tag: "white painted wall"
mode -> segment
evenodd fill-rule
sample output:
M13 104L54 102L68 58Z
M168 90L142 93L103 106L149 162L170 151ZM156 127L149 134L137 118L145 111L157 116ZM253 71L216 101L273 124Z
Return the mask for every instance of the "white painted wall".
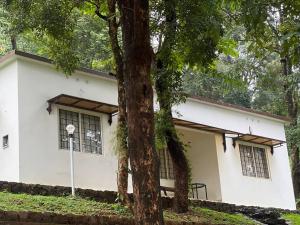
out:
M55 185L69 185L69 156L68 151L59 149L58 116L57 106L53 108L53 112L49 115L46 110L47 106L46 101L60 94L66 94L117 105L117 87L115 81L92 75L77 72L69 78L58 72L49 64L38 62L18 56L18 60L6 66L2 64L0 71L0 135L10 134L10 148L5 150L0 149L0 180L6 180ZM280 207L294 209L295 204L286 147L276 148L273 157L268 153L271 175L271 179L267 180L245 177L242 173L238 149L231 149L231 139L227 140L228 150L224 154L221 136L204 132L192 131L184 129L182 138L187 142L191 142L191 148L188 153L193 169L193 178L195 182L207 183L210 199L240 204ZM282 122L262 116L230 109L195 100L189 99L186 103L174 108L182 114L182 119L248 134L250 125L253 134L285 140L284 127ZM117 118L114 118L113 126L108 125L106 115L98 114L102 117L104 155L97 155L75 152L75 181L76 185L83 188L117 190L117 160L113 147L114 132ZM162 180L162 185L172 185L172 181Z
M4 65L0 66L0 180L12 181L19 182L19 141L18 118L18 95L17 66L17 61L9 61ZM9 145L7 148L3 148L2 143L2 139L4 135L9 135Z
M215 134L184 128L180 127L178 131L181 135L181 139L183 143L187 145L187 157L189 161L190 165L192 169L191 173L192 183L203 183L207 185L208 200L218 201L222 201L220 182L220 178L218 164L216 145ZM205 199L205 192L204 188L199 190L199 199Z
M181 119L215 127L234 131L242 133L249 133L249 127L251 127L252 134L276 139L285 140L285 133L283 123L272 118L266 118L262 116L249 113L226 108L206 102L202 102L198 100L194 99L187 99L186 103L178 106L174 107L174 112L178 111L182 116L179 117ZM175 112L173 117L178 117L178 116Z
M222 200L225 202L243 205L284 208L289 209L295 209L295 203L292 184L287 151L286 146L279 147L274 149L274 155L271 154L270 147L266 150L270 176L270 179L260 178L245 176L242 173L238 141L235 149L233 148L231 139L227 137L227 151L224 153L222 141L223 142L221 135L216 136L219 169L221 184ZM254 145L257 146L264 147L266 146Z
M106 103L117 104L117 91L115 82L84 74L77 73L72 76L67 78L62 74L53 69L49 64L34 63L21 59L19 61L19 71L20 135L20 181L27 183L36 183L69 186L70 182L69 169L69 151L59 149L59 134L58 111L56 106L50 116L46 110L47 106L46 101L60 94L67 94ZM75 152L74 156L75 170L75 183L78 187L105 190L116 190L117 185L116 181L117 161L111 140L114 136L112 127L109 126L106 115L101 115L103 136L103 155L98 155L85 153Z

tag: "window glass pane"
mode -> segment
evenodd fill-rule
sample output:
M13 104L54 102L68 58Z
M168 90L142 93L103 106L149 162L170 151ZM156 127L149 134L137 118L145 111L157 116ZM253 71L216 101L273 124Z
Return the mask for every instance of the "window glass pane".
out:
M167 175L166 162L165 153L165 149L160 150L157 152L159 152L160 164L160 178L163 179L167 179Z
M174 175L173 166L172 160L168 150L166 149L162 149L164 150L159 150L160 164L160 178L165 179L174 179Z
M265 149L256 147L253 147L254 155L255 159L255 163L257 175L257 177L268 178L269 178L269 174L268 169L266 156L265 151Z
M173 164L170 154L168 150L166 150L167 156L167 165L168 169L169 179L174 179L174 175Z
M63 149L69 149L69 145L68 134L66 130L66 126L69 124L73 124L75 127L74 135L73 140L74 144L73 142L74 151L80 151L80 146L79 127L79 114L74 112L69 111L60 109L59 112L59 121L60 133L60 148Z
M251 176L255 177L256 175L255 167L254 164L254 160L252 151L252 147L251 146L239 145L240 153L241 162L243 175L247 176Z
M81 114L81 124L82 144L82 151L85 152L91 153L102 154L102 145L101 134L100 119L99 117L83 114Z

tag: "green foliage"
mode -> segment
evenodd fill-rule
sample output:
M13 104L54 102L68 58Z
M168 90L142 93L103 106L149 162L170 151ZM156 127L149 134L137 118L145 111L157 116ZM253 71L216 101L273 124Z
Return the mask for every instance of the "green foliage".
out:
M287 115L287 109L286 105L284 101L284 97L283 82L281 74L281 66L277 57L276 56L268 62L264 64L264 71L259 74L257 81L255 85L255 91L254 98L252 104L253 108L264 111L272 113L279 115Z
M194 65L207 65L216 57L216 53L215 49L223 33L222 26L223 19L219 9L219 1L215 0L209 1L204 1L193 0L189 1L178 1L178 26L177 43L178 54L182 57L185 64Z
M184 87L187 92L192 95L196 95L206 97L213 99L219 100L233 104L241 105L250 108L251 106L251 100L253 93L253 91L249 89L249 85L253 82L253 77L257 74L249 67L253 67L253 64L246 58L240 58L234 59L229 56L222 56L215 63L215 67L210 69L204 70L191 70L187 71L184 77Z
M299 115L297 125L294 125L286 126L286 133L288 148L291 149L291 145L294 144L298 146L300 148L300 117Z
M218 44L218 48L220 52L227 56L238 57L239 55L238 50L237 52L238 43L232 38L225 37L221 38Z
M10 39L8 35L10 26L10 21L8 20L9 16L8 12L1 7L0 8L0 56L5 54L10 48Z
M166 148L165 130L168 129L172 129L172 125L171 127L169 123L165 124L165 117L164 119L165 113L162 111L164 110L159 110L159 111L155 113L155 142L156 148L158 151Z
M185 97L183 94L183 82L182 77L184 69L188 66L207 66L216 56L216 49L223 32L222 27L222 16L219 9L219 1L202 1L194 0L184 1L174 0L172 1L154 1L152 6L153 16L151 21L153 38L157 38L159 43L157 50L157 61L163 65L155 73L154 80L159 81L157 85L161 87L164 91L164 95L158 96L169 102L170 105L174 105L184 101ZM173 21L169 21L173 17Z
M16 1L12 0L4 4L2 9L6 8L5 12L16 15L8 22L0 26L11 32L6 32L6 39L9 39L12 32L17 36L18 45L18 49L47 57L53 60L59 69L63 70L66 74L71 74L73 70L79 66L98 69L111 70L113 64L107 32L107 27L105 22L100 20L95 14L88 13L93 10L81 1L57 0L49 0L45 1L39 0ZM3 51L7 51L7 46Z
M262 60L271 55L277 60L277 65L281 62L281 69L277 69L277 72L280 76L271 73L259 80L266 85L262 86L258 83L259 90L256 97L254 106L263 110L267 110L281 114L289 115L296 123L299 113L299 108L297 113L297 107L299 107L299 92L300 82L299 67L300 53L299 49L300 37L300 20L299 16L300 10L300 6L299 1L292 1L288 0L283 2L270 0L266 1L259 0L251 1L240 0L235 2L237 6L236 10L240 12L238 16L238 21L246 27L246 40L250 43L247 50L254 53L256 57ZM295 144L299 146L299 122L298 125L293 124L287 128L288 147ZM274 68L276 69L276 64Z
M296 225L300 224L300 216L299 214L289 213L285 213L287 214L283 214L282 218L283 216L283 218L291 223L291 225Z
M117 124L116 139L117 140L116 143L115 150L117 151L116 153L122 156L123 155L127 153L123 151L128 151L127 144L127 139L128 135L127 132L127 128L126 124L119 123Z

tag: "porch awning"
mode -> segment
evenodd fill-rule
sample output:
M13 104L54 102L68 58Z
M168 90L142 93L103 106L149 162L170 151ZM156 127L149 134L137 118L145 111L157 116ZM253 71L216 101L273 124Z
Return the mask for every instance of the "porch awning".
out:
M244 134L240 136L239 136L233 139L237 140L259 144L263 145L272 146L282 145L285 141L269 138L255 135L249 134Z
M239 135L239 133L232 131L220 128L215 127L202 124L188 121L176 118L173 118L175 125L180 126L181 126L194 129L207 131L216 133L225 134L234 134Z
M96 101L91 100L77 97L64 94L61 94L47 101L49 105L47 109L47 110L50 114L52 110L52 104L56 104L66 106L92 111L96 112L109 114L111 115L118 112L118 106Z
M233 138L234 143L239 140L242 141L269 146L273 148L273 147L281 145L286 142L284 141L266 137L249 134L241 133L233 131L215 127L202 124L188 121L179 119L177 118L173 118L175 125L194 129L223 134L224 139L226 134L228 134L233 135L232 140Z

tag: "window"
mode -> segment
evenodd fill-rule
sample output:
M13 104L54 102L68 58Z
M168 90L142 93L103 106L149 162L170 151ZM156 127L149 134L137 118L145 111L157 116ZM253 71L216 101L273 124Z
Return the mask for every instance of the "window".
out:
M60 144L60 149L69 149L68 135L65 127L69 124L73 124L75 126L74 139L73 137L74 145L74 151L78 151L98 154L102 154L101 126L100 125L100 117L88 115L86 114L73 112L65 110L59 109Z
M265 150L264 148L257 147L244 145L240 144L239 146L242 169L242 171L243 175L248 176L265 178L269 178L269 174L267 160Z
M163 179L174 179L174 175L173 166L172 160L170 154L167 149L162 149L164 150L159 150L160 164L160 178Z
M9 139L8 135L4 135L6 136L3 136L3 148L7 148L9 144Z
M73 140L74 143L73 144L74 151L80 151L80 144L79 125L79 114L74 112L63 110L59 110L60 130L60 148L63 149L69 149L69 147L68 134L66 130L66 126L69 124L73 124L75 127L74 135Z

